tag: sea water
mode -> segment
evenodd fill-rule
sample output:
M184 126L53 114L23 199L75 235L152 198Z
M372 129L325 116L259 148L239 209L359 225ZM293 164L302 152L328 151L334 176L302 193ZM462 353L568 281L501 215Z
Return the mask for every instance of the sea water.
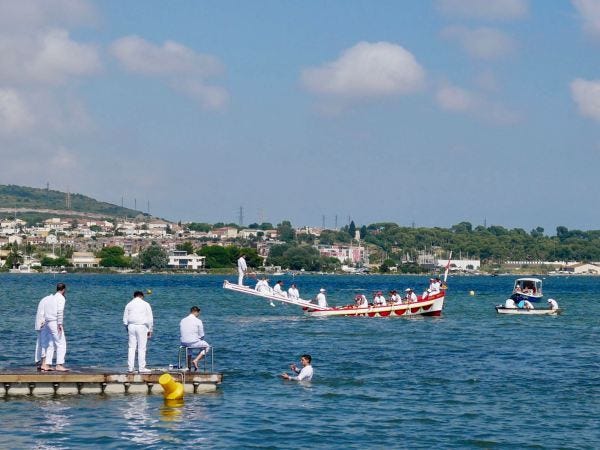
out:
M83 395L9 398L0 400L0 449L133 448L411 448L600 448L600 351L599 347L600 277L548 277L544 279L545 298L554 297L565 311L562 316L499 316L493 306L504 301L512 289L514 277L451 277L442 318L308 318L299 308L288 305L270 306L268 301L221 289L225 277L174 275L0 275L0 302L3 312L0 322L0 370L32 367L35 340L34 317L38 301L61 280L68 284L65 326L68 341L67 366L126 371L127 337L122 324L123 309L135 290L152 289L149 299L155 315L155 333L148 346L148 365L157 369L177 362L179 320L188 314L191 305L201 306L207 341L214 346L215 369L225 375L216 393L186 396L183 407L166 407L161 395ZM282 277L287 286L295 280L304 299L314 297L320 287L326 288L330 304L349 304L357 292L371 297L374 291L413 287L418 292L426 287L427 278L412 276L320 276ZM289 382L277 377L304 353L312 354L315 373L312 383Z

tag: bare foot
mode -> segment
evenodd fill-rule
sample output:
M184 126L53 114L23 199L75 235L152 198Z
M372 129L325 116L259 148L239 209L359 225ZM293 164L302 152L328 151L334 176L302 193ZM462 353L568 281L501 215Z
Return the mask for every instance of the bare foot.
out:
M67 372L71 370L66 368L62 365L56 365L55 371L56 369L56 371Z

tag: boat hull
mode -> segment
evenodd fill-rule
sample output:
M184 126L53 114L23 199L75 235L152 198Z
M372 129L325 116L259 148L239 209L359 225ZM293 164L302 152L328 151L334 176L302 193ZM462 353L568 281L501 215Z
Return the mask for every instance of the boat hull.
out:
M445 290L441 292L425 299L420 299L416 302L382 306L372 306L359 308L353 305L329 308L325 310L313 310L310 308L304 308L307 315L313 317L357 316L368 317L409 317L421 315L424 316L441 316L444 305L445 295Z
M503 306L496 306L496 310L498 314L515 315L558 315L562 313L561 308L552 310L550 309L534 309L510 308L506 308Z

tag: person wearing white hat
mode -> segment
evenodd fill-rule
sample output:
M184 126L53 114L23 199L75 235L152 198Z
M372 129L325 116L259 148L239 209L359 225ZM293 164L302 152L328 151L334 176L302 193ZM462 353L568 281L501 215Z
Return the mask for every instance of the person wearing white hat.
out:
M321 288L316 298L317 302L318 305L322 307L326 307L328 306L325 294L326 290L323 288Z
M551 298L546 301L550 304L549 305L551 310L555 310L559 309L559 307L557 301L554 299Z
M408 288L405 290L406 294L405 297L406 303L411 303L416 302L418 301L417 296L413 291L412 288Z

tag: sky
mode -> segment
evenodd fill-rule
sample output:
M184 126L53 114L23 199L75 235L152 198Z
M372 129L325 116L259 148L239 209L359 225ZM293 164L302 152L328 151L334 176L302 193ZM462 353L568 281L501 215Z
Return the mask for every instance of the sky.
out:
M600 229L598 174L600 167L600 0L368 0L161 1L157 0L0 0L0 184L16 184L74 192L145 211L173 221L238 222L242 207L244 224L290 220L294 226L327 226L395 222L403 226L448 227L461 221L529 230L540 226L553 235L557 226L587 230Z

